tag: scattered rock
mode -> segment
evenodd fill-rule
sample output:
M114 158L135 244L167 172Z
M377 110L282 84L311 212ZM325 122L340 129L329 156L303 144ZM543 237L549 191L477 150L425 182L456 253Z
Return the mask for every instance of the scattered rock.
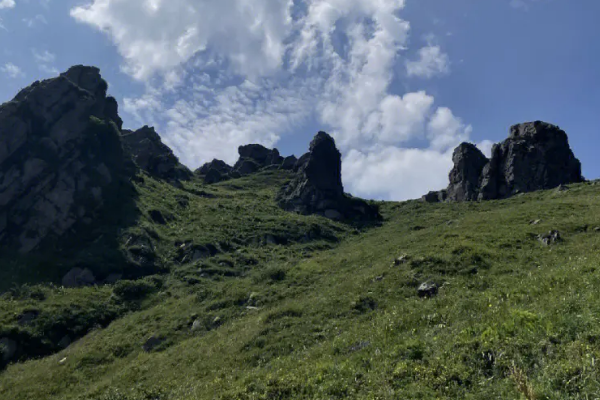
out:
M409 261L409 257L406 255L402 255L394 260L394 265L397 266L407 263Z
M197 319L192 323L191 330L193 332L197 332L203 330L204 328L203 322Z
M83 269L79 268L72 268L62 279L62 286L69 288L74 288L95 285L96 281L95 277L91 270L87 268Z
M302 164L296 173L296 177L287 185L283 188L278 196L278 203L284 210L306 214L318 214L334 219L345 219L367 221L379 220L380 216L376 207L370 205L362 200L345 195L341 179L341 155L336 147L334 139L325 132L319 132L312 141L308 155L301 158Z
M145 126L135 131L124 130L122 136L125 147L139 167L155 178L162 179L174 183L191 179L193 175L191 171L186 167L182 165L169 147L163 144L160 137L153 127Z
M160 337L152 336L146 341L142 347L145 352L150 352L165 342L165 339Z
M540 235L538 236L538 240L542 243L547 246L560 242L562 239L559 231L555 230L552 230L546 234Z
M568 191L570 189L565 185L562 184L560 185L556 188L556 192L559 193Z
M420 285L417 290L419 297L433 297L437 295L439 290L438 284L426 282Z
M600 232L600 227L595 227L594 230L596 232Z
M534 220L530 221L530 225L537 225L542 222L540 221L542 220L536 219L538 220Z
M66 364L67 360L67 357L64 358L59 361L59 365L63 365Z

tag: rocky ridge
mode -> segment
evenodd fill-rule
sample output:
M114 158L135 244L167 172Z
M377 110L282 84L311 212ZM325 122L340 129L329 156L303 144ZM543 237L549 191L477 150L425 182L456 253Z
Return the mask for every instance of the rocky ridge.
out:
M427 194L423 198L425 202L490 200L507 198L516 194L555 188L562 185L584 181L581 171L581 163L574 155L569 144L567 134L557 126L541 121L534 121L511 126L509 137L501 143L493 146L491 159L487 159L474 144L464 143L457 147L453 155L454 166L449 176L450 184L446 190Z

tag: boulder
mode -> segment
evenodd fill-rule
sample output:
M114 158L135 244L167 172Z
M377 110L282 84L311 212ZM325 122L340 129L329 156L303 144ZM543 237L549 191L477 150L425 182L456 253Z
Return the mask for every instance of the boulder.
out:
M463 143L454 150L453 159L454 166L449 176L450 183L447 189L447 196L449 201L473 201L478 199L480 182L483 169L489 161L475 145L468 143Z
M62 279L62 286L69 288L75 288L85 286L90 286L95 284L96 280L94 275L91 270L87 269L88 268L83 269L79 268L72 268Z
M545 234L539 235L538 238L539 241L546 246L560 242L562 239L560 232L556 230L553 230Z
M512 126L508 139L493 147L491 160L483 170L480 191L478 199L483 200L506 198L519 193L555 188L563 184L575 183L584 181L581 171L581 163L574 155L569 144L567 134L558 127L541 121L537 121Z
M205 164L194 172L198 175L204 176L204 182L208 184L216 183L227 180L231 178L229 174L232 172L233 168L221 160L214 159L210 162Z
M425 297L427 298L436 296L438 294L439 288L437 284L428 282L424 282L418 287L417 292L419 297Z
M124 130L122 138L126 148L137 165L153 177L174 183L184 180L189 180L193 175L189 169L181 164L170 148L163 143L160 137L153 127L145 126L135 131Z
M278 196L278 203L284 210L306 214L317 214L338 220L352 220L371 221L381 219L378 210L364 201L344 194L341 176L341 154L337 148L334 139L325 132L319 132L310 144L310 151L307 156L303 156L303 163L299 168L293 180L282 189Z
M445 202L447 199L447 192L446 190L443 190L439 191L432 191L422 197L422 201L429 203L436 203Z
M70 233L77 233L77 238L93 234L91 224L103 220L106 211L116 212L115 208L127 204L132 188L129 180L134 171L133 165L123 149L119 131L121 123L114 99L106 97L107 85L96 68L77 66L55 78L36 83L20 91L12 101L0 105L0 248L15 250L23 254L30 253L44 243L55 249L57 241Z

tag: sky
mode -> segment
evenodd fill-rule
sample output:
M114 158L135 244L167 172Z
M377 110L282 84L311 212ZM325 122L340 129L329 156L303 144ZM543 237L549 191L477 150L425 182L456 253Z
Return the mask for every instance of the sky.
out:
M117 98L125 127L133 129L152 124L185 165L193 169L215 158L235 163L238 145L256 143L278 148L283 155L303 155L316 132L323 129L333 135L343 155L343 180L346 191L360 197L393 200L417 198L447 185L453 149L463 141L475 142L488 156L492 145L505 139L512 124L537 120L552 122L565 130L588 179L600 177L597 153L600 148L600 90L599 1L591 0L298 0L0 0L0 102L9 101L19 90L37 80L51 78L75 64L96 65L109 84L109 93Z

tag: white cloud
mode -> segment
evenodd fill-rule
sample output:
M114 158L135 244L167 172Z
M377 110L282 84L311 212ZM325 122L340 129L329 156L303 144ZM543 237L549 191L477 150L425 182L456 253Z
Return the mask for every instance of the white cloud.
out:
M18 78L24 76L23 70L14 64L9 62L10 63L7 63L2 67L0 69L3 73L5 73L8 77L13 79Z
M127 62L126 70L138 79L147 79L158 71L166 71L185 62L198 52L206 52L208 57L214 50L228 59L236 72L249 75L262 75L280 68L285 50L285 41L293 24L289 13L294 0L254 0L250 2L243 0L203 1L181 0L96 0L89 5L77 7L71 10L71 15L78 21L92 25L110 36Z
M46 50L42 52L37 51L36 49L32 49L32 53L35 61L36 61L39 70L47 74L52 75L57 75L59 72L57 68L53 64L56 59L56 55Z
M15 1L13 0L0 0L0 9L4 9L13 8L15 7Z
M487 158L491 158L492 153L492 149L495 143L489 140L484 140L476 144L477 146Z
M26 27L32 28L37 25L40 24L48 24L47 20L46 19L43 15L39 14L38 14L31 18L24 18L22 21L28 26Z
M398 200L419 198L431 190L445 188L448 184L448 173L452 167L451 150L444 153L429 149L410 149L395 147L388 147L365 152L358 150L351 150L344 159L343 172L346 191L369 198L382 199L394 199Z
M435 76L448 74L450 71L449 63L450 64L448 55L441 51L440 46L434 45L429 45L419 50L419 59L415 61L407 61L406 64L407 72L409 76L414 76L422 78L431 78Z
M413 197L444 186L451 166L451 147L468 138L472 129L447 108L436 106L434 97L423 91L401 93L391 85L399 65L403 65L400 55L407 46L410 24L400 17L405 0L224 0L219 2L204 0L90 0L89 4L73 8L70 13L75 19L101 30L111 38L124 60L124 71L147 85L146 94L125 99L122 108L140 124L155 124L166 142L192 169L215 157L234 162L239 145L255 141L271 147L284 135L294 132L305 122L319 123L334 135L344 155L344 182L355 195L402 199ZM420 71L413 74L425 76L448 72L448 58L438 47L431 45L421 50Z

